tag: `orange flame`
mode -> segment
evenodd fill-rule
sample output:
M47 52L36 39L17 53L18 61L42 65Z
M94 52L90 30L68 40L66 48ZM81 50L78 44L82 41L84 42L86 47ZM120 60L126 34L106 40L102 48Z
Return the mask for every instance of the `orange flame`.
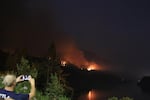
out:
M61 61L61 65L64 66L66 66L67 62L65 61Z
M95 70L100 70L100 66L95 63L96 62L91 62L88 67L87 69L88 71Z
M61 60L62 58L63 60L68 62L74 64L79 67L88 65L87 62L86 58L84 56L83 52L76 47L78 46L74 45L76 44L72 42L69 42L65 43L63 45L63 43L57 47L58 52L61 56Z
M66 61L73 64L82 69L86 69L90 71L91 70L98 70L102 68L98 68L102 66L100 66L94 62L89 62L84 55L84 52L83 52L77 48L76 44L72 41L68 41L64 43L62 42L60 43L62 44L57 47L57 52L61 55L61 59L63 59L62 63L61 61L62 66L66 66L66 62L63 61Z

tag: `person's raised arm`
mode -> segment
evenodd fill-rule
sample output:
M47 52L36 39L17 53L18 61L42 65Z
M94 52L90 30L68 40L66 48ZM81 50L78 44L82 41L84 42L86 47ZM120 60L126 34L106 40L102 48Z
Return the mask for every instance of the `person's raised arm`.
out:
M24 75L21 75L16 78L16 83L18 83L23 81L25 81L20 78Z
M29 95L29 100L35 96L36 89L35 86L35 79L31 77L29 80L31 87L31 89Z

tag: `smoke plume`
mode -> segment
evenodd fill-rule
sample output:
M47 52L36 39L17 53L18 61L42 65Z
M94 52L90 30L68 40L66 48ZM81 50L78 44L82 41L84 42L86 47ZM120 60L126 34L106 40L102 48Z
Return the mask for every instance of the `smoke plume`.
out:
M76 41L74 41L70 38L69 37L61 41L59 41L56 43L57 47L57 53L58 51L61 56L62 60L63 60L70 63L74 64L80 68L85 68L91 70L96 70L100 69L100 66L93 61L91 61L87 60L84 54L84 52L79 49L75 42Z

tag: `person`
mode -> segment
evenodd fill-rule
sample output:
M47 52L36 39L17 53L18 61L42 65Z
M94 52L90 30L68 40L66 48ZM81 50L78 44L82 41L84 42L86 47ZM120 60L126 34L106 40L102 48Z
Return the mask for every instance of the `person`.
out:
M0 98L4 98L4 100L31 100L31 97L32 99L35 95L36 90L35 87L35 79L30 76L28 80L31 86L30 93L27 94L17 93L14 92L14 89L17 83L24 81L22 78L23 75L20 76L16 78L16 76L14 75L9 74L5 76L2 83L4 84L4 89L0 89Z

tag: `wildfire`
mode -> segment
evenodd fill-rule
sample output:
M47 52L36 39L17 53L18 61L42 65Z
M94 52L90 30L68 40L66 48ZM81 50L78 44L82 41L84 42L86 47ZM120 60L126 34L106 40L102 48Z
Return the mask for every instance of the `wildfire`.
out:
M99 65L94 62L87 62L85 66L86 67L82 67L79 69L84 70L90 71L95 70L100 70L101 69ZM66 66L68 62L69 61L62 60L61 62L61 66Z
M61 61L61 65L64 66L66 66L67 62L65 61Z
M94 68L92 67L87 68L88 71L94 70Z
M60 55L62 60L63 58L63 61L61 61L61 65L63 66L67 66L65 65L69 62L71 64L73 64L82 70L84 70L84 69L89 71L93 70L97 70L102 69L98 67L102 67L97 64L96 63L96 62L88 60L85 56L83 51L81 51L78 47L74 42L75 41L67 41L63 42L63 40L59 45L58 47L57 45L57 51Z
M93 62L88 66L87 70L89 71L94 70L100 70L99 64L98 66L97 64Z

